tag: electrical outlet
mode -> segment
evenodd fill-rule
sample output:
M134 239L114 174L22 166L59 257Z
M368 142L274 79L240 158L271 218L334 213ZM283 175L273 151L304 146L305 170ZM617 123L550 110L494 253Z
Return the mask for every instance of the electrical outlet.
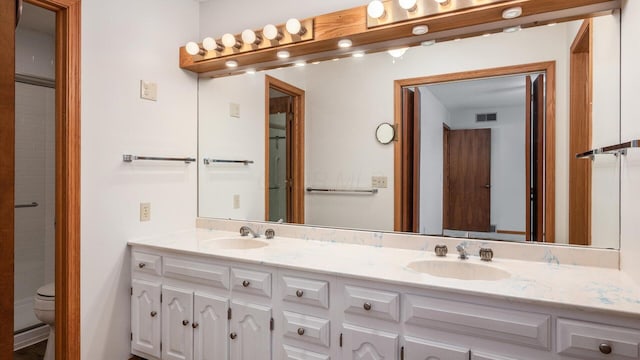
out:
M140 82L140 97L143 99L151 100L153 101L157 101L157 85L155 82L151 82L142 80Z
M240 207L240 195L238 194L234 194L233 199L233 209L239 209Z
M140 203L140 220L141 222L150 221L150 215L151 217L150 210L150 203Z
M375 188L387 188L387 177L385 176L372 176L372 187Z

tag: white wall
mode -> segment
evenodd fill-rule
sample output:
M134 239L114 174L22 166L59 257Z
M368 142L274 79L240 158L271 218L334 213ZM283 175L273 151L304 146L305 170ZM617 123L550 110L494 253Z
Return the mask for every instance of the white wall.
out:
M525 156L525 106L523 97L522 106L514 107L467 109L451 111L451 119L449 124L452 130L461 129L468 129L491 128L491 224L496 225L496 230L525 232L526 211L525 194L526 175ZM475 118L476 113L493 113L497 113L498 122L476 123Z
M640 139L640 108L637 104L640 97L640 89L636 83L640 77L640 49L637 45L637 40L640 36L640 2L627 0L623 2L622 19L622 93L621 126L622 140ZM640 199L640 150L632 149L622 162L621 191L621 268L631 276L640 285L640 262L638 258L640 254L640 226L638 206Z
M421 125L420 184L420 232L426 234L441 235L443 222L443 123L450 124L450 114L445 107L433 94L428 87L420 87L421 97Z
M82 101L81 226L81 293L82 359L128 359L130 346L130 266L127 242L131 238L164 233L193 226L196 215L196 192L197 168L195 164L148 162L122 163L122 154L170 156L197 156L197 76L178 67L178 48L198 34L198 2L184 0L140 1L115 0L111 1L82 1ZM158 102L139 99L139 83L141 79L158 82ZM139 202L151 202L151 222L139 223Z

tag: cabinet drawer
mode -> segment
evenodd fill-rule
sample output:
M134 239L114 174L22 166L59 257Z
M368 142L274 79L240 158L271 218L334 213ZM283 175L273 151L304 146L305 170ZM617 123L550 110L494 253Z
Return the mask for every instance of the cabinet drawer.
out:
M330 360L330 356L325 354L321 354L301 349L287 345L283 345L283 360Z
M168 256L164 258L164 265L163 272L164 276L188 281L202 283L208 285L225 289L229 289L229 269L226 267L197 261L180 259Z
M345 312L377 318L385 320L399 321L399 312L400 302L398 293L359 287L346 285L344 293L346 298L345 301L346 307Z
M284 311L283 314L283 321L284 335L288 337L303 341L328 347L330 343L330 320L319 318L302 314Z
M306 304L328 309L329 307L329 283L326 281L313 280L304 278L288 276L282 276L281 279L283 299L290 302Z
M545 314L528 313L448 300L410 295L406 295L405 322L411 324L457 333L486 338L501 342L508 342L548 350L550 346L550 316Z
M575 356L584 359L602 359L606 358L619 359L638 359L640 356L639 350L640 346L640 330L610 326L601 324L579 321L564 319L557 319L557 350L559 354Z
M266 272L257 271L238 268L231 268L231 281L232 289L235 291L243 292L256 295L271 297L271 274Z
M131 257L131 264L133 273L144 273L152 275L160 276L162 272L161 260L161 256L144 253L136 251L133 251Z

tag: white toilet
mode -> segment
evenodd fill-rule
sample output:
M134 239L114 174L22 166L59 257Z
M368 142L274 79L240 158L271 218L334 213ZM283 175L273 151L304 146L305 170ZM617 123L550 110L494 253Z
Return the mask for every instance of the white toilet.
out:
M50 326L50 330L46 350L43 360L54 360L55 356L55 329L54 325L55 321L55 292L54 283L50 283L39 288L34 298L34 312L36 317L42 322Z

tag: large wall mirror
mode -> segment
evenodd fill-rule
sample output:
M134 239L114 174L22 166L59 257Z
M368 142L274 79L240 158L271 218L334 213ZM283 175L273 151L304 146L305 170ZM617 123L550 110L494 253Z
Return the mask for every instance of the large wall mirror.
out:
M466 237L508 241L531 241L619 248L619 205L620 159L612 154L577 160L574 154L620 142L620 15L618 11L595 18L524 29L519 31L474 37L409 48L403 54L376 53L229 77L199 80L199 216L259 221L296 222L310 225L383 231L399 230L439 236ZM380 123L395 123L395 139L388 145L380 143L374 135ZM303 101L294 110L292 92L281 92L283 85L302 91ZM241 161L236 163L212 162L205 166L203 158ZM281 86L270 89L270 78ZM402 176L396 176L400 162ZM304 126L293 126L302 120Z

